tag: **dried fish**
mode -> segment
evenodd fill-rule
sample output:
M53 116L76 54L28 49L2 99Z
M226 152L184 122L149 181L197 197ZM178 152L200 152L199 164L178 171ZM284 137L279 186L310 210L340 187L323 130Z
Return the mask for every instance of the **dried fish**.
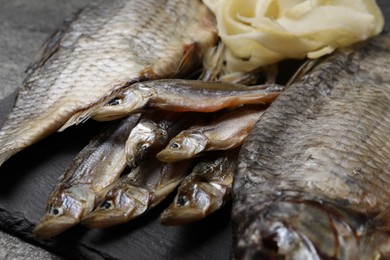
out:
M121 91L108 101L105 106L96 109L91 116L93 119L102 121L115 119L146 108L156 108L179 112L214 112L224 108L237 106L244 104L270 104L280 93L285 87L273 84L247 87L243 85L220 82L212 82L193 80L167 79L169 80L154 80L136 83Z
M155 159L150 161L146 161L136 168L129 174L123 177L110 187L110 189L105 198L99 203L97 208L82 220L82 224L91 228L103 228L127 222L136 217L144 213L149 209L156 205L173 191L177 187L188 172L191 162L187 160L177 163L162 163Z
M179 132L183 127L187 127L191 123L197 122L201 119L195 114L168 112L165 111L161 112L160 111L149 115L144 115L138 124L133 128L126 143L126 159L129 166L133 169L143 159L152 153L155 154L166 146L170 138Z
M299 81L292 84L265 112L248 137L241 150L233 188L233 217L235 224L235 259L242 259L388 259L390 255L389 217L390 195L390 143L387 139L390 133L390 35L386 34L370 40L336 52L315 67Z
M140 115L136 114L116 123L107 129L103 130L79 153L70 166L60 179L58 184L51 193L48 200L45 215L42 219L36 226L33 232L36 237L43 238L48 238L56 235L64 231L77 224L81 218L91 212L96 203L105 196L104 188L112 183L117 179L126 167L125 150L125 143L131 130L139 120Z
M0 131L0 164L19 151L58 130L85 121L102 100L121 88L142 80L177 77L190 73L201 65L203 54L217 42L217 34L213 16L200 1L188 0L98 0L93 2L55 33L45 44L35 63L29 68L28 75L19 91L15 106Z
M206 157L200 158L200 162L194 168L191 174L186 177L181 183L174 201L160 216L160 222L165 225L180 225L201 220L217 210L223 207L228 200L230 202L233 177L235 171L238 153L238 148L234 149L211 155L209 153Z
M176 137L172 138L166 148L157 154L158 159L165 162L172 162L195 157L201 153L206 151L217 150L227 150L241 145L242 144L254 125L265 111L265 106L251 107L242 107L223 115L210 124L190 127L190 128L181 132Z

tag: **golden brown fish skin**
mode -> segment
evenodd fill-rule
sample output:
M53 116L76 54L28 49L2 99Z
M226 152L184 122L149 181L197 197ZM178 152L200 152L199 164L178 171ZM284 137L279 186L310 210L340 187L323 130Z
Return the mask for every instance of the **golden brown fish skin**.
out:
M171 138L175 135L182 129L188 127L189 125L202 120L197 113L180 113L165 111L157 111L149 115L144 115L140 121L132 130L126 143L126 161L130 168L134 168L144 159L150 154L155 154L166 146Z
M136 126L131 131L125 147L126 153L126 159L127 163L130 168L135 168L139 162L145 158L151 150L162 148L168 141L168 134L167 130L178 116L178 114L170 114L166 115L162 114L157 114L163 118L161 119L156 118L155 120L149 116L142 118ZM151 117L155 117L154 113Z
M201 153L206 151L219 150L227 150L241 145L255 124L259 119L265 110L265 106L250 106L239 108L221 116L214 121L206 125L200 125L193 126L188 129L181 132L171 140L164 150L160 151L157 155L158 159L165 162L173 162L195 157Z
M104 199L98 205L93 211L82 220L83 225L90 228L104 228L128 222L132 219L141 215L156 205L169 195L180 183L189 170L191 163L189 160L176 163L162 163L155 159L151 159L142 163L129 174L124 176L114 184L110 188Z
M390 34L386 34L334 53L317 66L301 80L294 83L272 104L257 123L241 149L233 187L233 219L235 223L235 259L241 259L373 259L388 259L390 255L390 236L388 232L390 196L390 169L389 164L390 144L387 140L390 133Z
M74 21L68 22L50 38L44 46L36 62L31 66L27 77L20 88L16 104L0 131L0 164L16 153L59 129L82 122L89 117L89 113L99 102L119 89L141 80L177 77L192 71L201 64L203 55L218 40L213 16L199 0L98 0L93 2L74 17Z
M160 222L165 225L181 225L201 220L222 207L231 199L231 193L233 177L235 171L238 153L238 148L231 150L209 154L206 157L200 158L200 162L195 166L191 173L181 183L173 203L168 208L164 210L160 217Z
M104 188L114 182L120 175L126 166L125 153L125 143L131 129L138 122L140 115L135 114L116 123L110 127L101 131L77 156L67 170L61 177L58 185L54 188L49 197L46 208L46 212L43 218L35 227L33 232L36 237L43 239L58 235L73 226L80 222L81 218L91 212L96 203L105 196Z
M214 112L224 108L233 107L243 104L270 104L280 93L285 87L273 84L267 85L249 86L223 82L211 82L195 80L169 79L163 79L136 83L121 91L106 103L106 105L96 109L90 116L95 120L102 121L111 120L129 114L146 107L179 112Z

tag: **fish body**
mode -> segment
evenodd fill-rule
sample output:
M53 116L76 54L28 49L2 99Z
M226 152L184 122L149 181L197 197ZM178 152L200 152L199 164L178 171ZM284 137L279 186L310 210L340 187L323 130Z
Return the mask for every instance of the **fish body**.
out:
M160 222L165 225L180 225L201 220L217 210L223 207L228 200L230 202L233 177L235 171L238 153L238 149L233 149L202 158L189 175L183 180L178 188L178 191L173 203L160 215Z
M91 112L106 97L112 95L115 91L138 81L182 76L201 66L203 54L217 42L217 34L213 16L199 0L99 0L94 1L70 20L65 22L63 27L53 34L43 47L36 61L29 67L28 74L19 91L15 105L0 131L0 164L19 151L58 130L85 121Z
M158 159L165 162L173 162L194 157L203 152L215 150L227 150L241 145L242 144L254 125L259 119L264 112L265 108L266 107L261 106L257 107L242 107L222 115L213 122L206 125L197 126L193 126L188 129L181 132L173 138L170 141L166 148L157 154Z
M125 142L133 126L138 122L140 115L134 114L111 126L100 133L79 153L65 173L61 177L58 185L54 188L49 197L46 208L46 212L43 218L36 226L34 230L34 235L40 238L46 238L54 236L66 230L75 225L86 215L91 212L96 203L105 196L104 188L114 182L120 175L126 166Z
M306 75L286 89L262 116L242 146L233 185L233 218L235 225L235 259L388 259L390 255L389 217L390 195L390 143L388 139L390 132L390 34L386 34L336 52L317 65Z
M112 185L105 197L98 205L93 212L88 215L82 220L82 224L90 228L103 228L127 222L136 217L144 213L148 210L156 205L173 191L180 183L189 170L190 164L189 160L177 163L163 163L156 160L149 160L143 162L136 168Z
M285 87L272 84L268 85L248 86L224 82L211 82L195 80L169 79L157 80L141 82L132 85L116 94L103 106L96 109L91 115L93 119L102 121L115 119L142 109L149 108L155 108L172 111L181 112L214 112L224 108L233 107L244 104L270 104L280 93Z

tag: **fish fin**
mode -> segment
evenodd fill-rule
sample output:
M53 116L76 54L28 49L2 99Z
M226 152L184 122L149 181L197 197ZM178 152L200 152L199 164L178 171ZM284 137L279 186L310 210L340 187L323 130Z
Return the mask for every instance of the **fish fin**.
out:
M89 108L82 111L76 113L66 121L66 123L58 130L56 131L60 132L64 131L64 130L73 125L77 125L85 122L91 118L91 116L94 112L95 111L106 104L105 100L106 101L110 100L112 97L111 95L110 97L101 102L99 102L95 105Z
M378 215L374 217L373 221L371 221L368 227L366 232L362 235L361 244L363 259L390 259L390 207L388 207L381 211Z
M375 230L374 230L363 235L360 243L362 251L361 254L361 259L390 259L390 246L389 239L390 241L390 236L388 232L383 232Z
M295 82L296 82L302 79L303 76L307 74L315 67L323 61L323 57L315 59L310 59L304 62L298 69L294 74L289 80L286 85L287 86L289 86Z
M73 125L78 125L78 124L86 122L89 118L90 120L91 114L101 105L97 105L79 112L75 114L58 130L56 131L60 132L64 131L64 130Z
M85 122L91 118L95 111L104 106L111 100L117 96L120 90L116 90L118 91L115 91L110 95L101 99L101 100L94 105L84 110L80 111L76 113L66 121L66 123L58 130L56 131L60 132L64 131L64 130L73 125L77 125Z
M90 118L90 113L87 112L90 110L84 110L86 111L82 111L75 114L58 130L56 131L60 132L64 131L64 130L73 125L77 125L86 121Z
M379 229L390 233L390 207L387 208L381 212L375 217L373 222L376 228L380 228Z
M175 74L176 77L180 77L188 74L193 72L194 64L197 64L201 62L200 51L199 45L196 43L191 43L193 44L188 44L184 46L184 50L183 55L176 69Z

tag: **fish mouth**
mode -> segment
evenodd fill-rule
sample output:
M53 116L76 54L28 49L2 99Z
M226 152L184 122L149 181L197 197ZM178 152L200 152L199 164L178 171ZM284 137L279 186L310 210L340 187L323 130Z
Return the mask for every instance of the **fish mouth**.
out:
M110 121L120 119L128 115L127 113L123 112L123 109L116 107L104 106L96 110L91 113L91 118L96 121Z
M51 237L55 236L63 232L79 223L79 220L73 217L69 216L60 216L58 217L47 217L45 218L34 227L33 232L34 236L40 239L47 239Z
M205 212L202 210L198 208L194 207L184 207L182 208L169 208L162 212L160 216L160 223L164 225L171 226L186 224L194 222L201 220L205 217Z
M82 221L82 225L88 228L105 228L120 224L125 223L127 222L129 218L129 214L123 211L119 210L105 210L101 209L103 210L97 210L87 215Z
M161 161L163 162L172 163L170 162L175 162L187 159L192 157L182 153L172 153L171 151L163 150L158 153L157 152L156 158Z

